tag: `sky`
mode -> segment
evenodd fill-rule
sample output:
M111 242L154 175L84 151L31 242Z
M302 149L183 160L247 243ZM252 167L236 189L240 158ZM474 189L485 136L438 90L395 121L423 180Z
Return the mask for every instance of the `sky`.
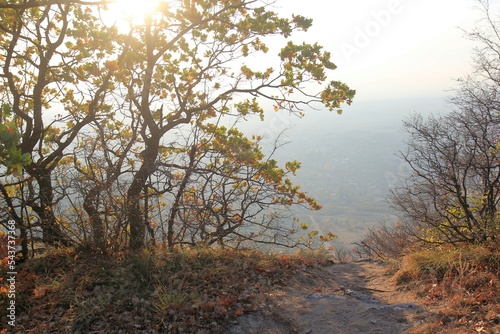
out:
M341 80L357 91L356 100L363 101L426 97L443 97L449 95L449 90L456 85L456 79L464 76L471 71L471 55L474 43L464 38L462 29L470 30L481 16L477 8L479 0L264 0L273 3L274 10L285 16L299 14L313 19L313 26L305 33L299 32L292 35L291 39L295 42L319 43L332 53L332 59L338 67L331 76L331 80ZM109 12L137 17L148 8L147 3L154 4L157 0L144 1L138 8L136 0L120 0L116 3L120 11L114 9ZM281 39L278 49L283 46ZM500 0L489 0L496 3Z
M471 72L471 55L474 44L465 38L462 29L469 30L480 17L476 0L335 0L331 1L319 0L278 0L275 5L279 11L285 14L299 14L313 19L313 25L307 33L298 33L291 38L295 41L317 42L331 52L334 63L339 67L333 72L332 79L344 81L358 92L356 98L358 101L427 97L443 97L449 95L449 90L455 86L455 80Z
M256 125L251 131L258 127L259 134L269 138L275 138L282 131L289 128L313 126L320 123L330 124L332 132L338 127L355 129L360 120L370 122L380 114L379 110L388 109L398 125L412 112L439 113L449 111L452 107L446 103L446 99L453 95L452 89L457 87L457 79L465 76L473 70L472 55L475 44L465 37L465 31L470 31L482 17L476 0L275 0L275 10L284 16L299 14L313 19L313 26L306 32L294 33L290 38L296 43L303 41L309 43L317 42L332 53L332 59L338 68L332 72L329 79L343 81L357 92L352 106L341 106L344 112L341 117L323 110L305 110L307 116L300 120L271 112L267 113L265 123ZM378 103L376 112L371 101L386 101L385 105ZM500 0L489 0L495 3L497 13ZM276 44L284 45L280 39ZM386 112L384 119L389 117Z

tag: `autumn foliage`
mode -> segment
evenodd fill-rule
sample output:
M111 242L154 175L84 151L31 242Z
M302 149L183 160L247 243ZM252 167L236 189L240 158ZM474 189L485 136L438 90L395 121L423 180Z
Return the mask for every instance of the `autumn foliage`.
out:
M280 17L266 1L241 0L221 1L161 1L154 10L129 22L117 23L106 2L90 1L5 2L0 4L1 27L0 31L1 86L0 161L3 167L0 183L3 217L15 219L21 234L32 246L75 245L94 249L98 253L131 249L137 251L160 244L171 249L202 244L238 247L253 244L277 244L290 247L300 244L292 235L299 229L289 210L297 205L317 210L321 206L290 180L301 165L295 161L280 163L264 152L260 137L243 134L236 127L248 118L263 119L269 109L303 116L313 106L337 110L345 103L351 104L355 92L341 82L329 80L329 72L335 69L330 53L317 44L295 44L289 38L297 31L307 31L313 21L299 15ZM282 40L283 47L277 56L266 55L270 48L265 42L271 37ZM254 62L257 57L269 59L268 64ZM27 243L22 246L27 254Z

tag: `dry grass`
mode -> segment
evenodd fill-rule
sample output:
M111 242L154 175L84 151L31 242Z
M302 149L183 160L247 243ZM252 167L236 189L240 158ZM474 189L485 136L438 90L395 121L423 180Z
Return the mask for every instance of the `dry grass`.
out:
M500 333L500 245L494 243L479 245L463 245L459 247L448 245L434 247L427 245L423 245L410 236L415 234L411 227L404 225L397 225L393 227L383 226L369 230L357 249L358 255L366 257L380 258L392 264L396 281L400 286L413 291L428 304L434 316L433 320L415 328L409 332L414 334L457 333Z
M50 252L41 257L29 260L19 268L16 304L18 311L16 333L151 333L164 332L187 333L220 333L236 316L258 310L263 302L266 291L275 285L284 284L291 275L302 268L320 265L328 260L328 256L320 252L300 252L290 255L270 254L253 251L240 251L217 249L195 249L173 253L160 252L152 253L146 252L138 255L116 254L111 257L96 257L69 249ZM6 295L0 295L0 300L6 299Z
M468 245L457 248L447 246L411 252L402 259L400 269L396 274L396 278L399 284L416 291L433 311L435 318L430 322L413 329L410 333L500 333L500 247L496 245L482 245L478 246Z

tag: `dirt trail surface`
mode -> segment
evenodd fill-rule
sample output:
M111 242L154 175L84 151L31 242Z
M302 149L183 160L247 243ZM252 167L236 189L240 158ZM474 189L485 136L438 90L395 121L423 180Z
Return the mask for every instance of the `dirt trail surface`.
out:
M286 334L352 334L356 333L371 334L392 334L403 333L414 324L422 322L426 317L424 309L415 303L415 299L412 295L397 291L394 284L386 273L385 265L372 261L364 261L346 264L337 264L300 273L287 286L276 290L269 294L269 303L260 312L239 317L236 323L229 329L228 334L277 334L281 333Z

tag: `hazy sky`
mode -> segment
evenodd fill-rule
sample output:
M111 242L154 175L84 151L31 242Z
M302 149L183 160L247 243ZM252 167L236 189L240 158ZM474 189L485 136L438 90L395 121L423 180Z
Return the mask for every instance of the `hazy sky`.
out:
M304 41L310 43L318 42L331 52L338 69L332 74L331 79L344 81L357 91L356 101L364 100L427 97L443 97L449 95L446 91L454 86L454 80L470 72L473 43L465 39L461 28L469 30L480 17L480 13L477 9L478 0L272 0L276 11L284 15L299 14L313 19L313 26L307 33L295 33L291 38L294 42ZM148 1L144 0L138 9L136 0L118 0L117 5L127 16L131 13L136 16L147 8ZM279 49L284 45L281 39L279 45L275 45ZM489 0L496 3L500 0ZM159 0L149 0L153 3ZM113 8L112 13L118 12Z
M333 59L339 68L333 73L332 78L344 81L357 91L357 101L363 100L424 97L437 97L449 95L447 91L455 84L453 80L470 72L472 43L464 38L463 33L459 28L469 29L478 19L477 1L473 0L326 0L278 0L276 6L286 14L294 13L303 15L314 19L313 26L306 34L293 35L293 40L317 41L333 54Z

